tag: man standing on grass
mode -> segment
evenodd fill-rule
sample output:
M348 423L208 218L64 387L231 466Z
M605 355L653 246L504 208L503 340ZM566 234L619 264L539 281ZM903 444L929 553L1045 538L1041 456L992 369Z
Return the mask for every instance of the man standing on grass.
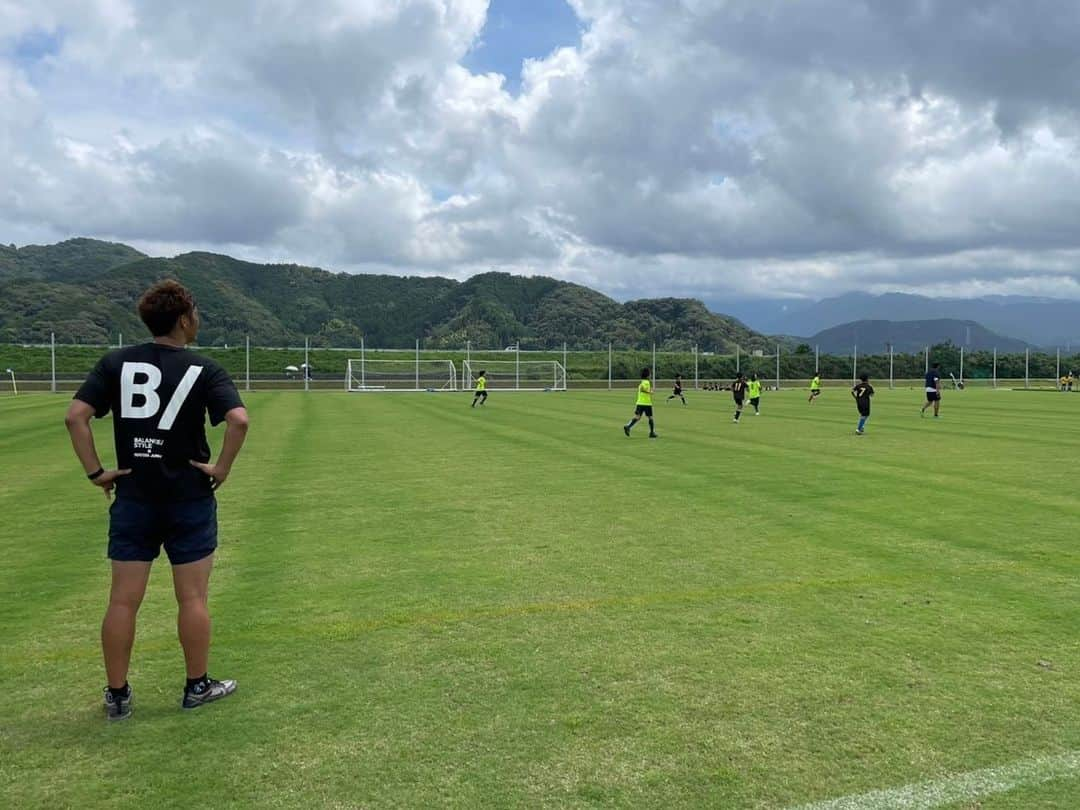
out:
M646 367L641 370L641 381L638 387L635 412L632 418L623 428L625 435L629 437L632 427L640 420L643 415L647 417L650 429L649 438L654 439L659 437L655 431L652 400L653 388L651 380L651 370Z
M867 373L860 374L860 382L853 387L852 391L852 395L856 402L858 411L860 416L856 432L859 435L864 434L866 423L870 417L871 399L875 392L873 388L869 383Z
M146 589L152 563L163 544L171 565L178 609L178 632L188 673L181 706L189 710L233 694L237 682L215 680L208 675L211 623L207 605L208 584L218 537L215 491L225 482L247 434L248 414L230 377L217 363L185 349L197 336L200 316L189 292L175 280L165 280L150 287L138 302L139 315L153 336L153 341L110 352L100 360L76 394L65 420L75 451L91 483L100 488L107 500L115 487L116 497L110 508L108 553L112 571L110 598L101 633L108 684L103 694L107 719L124 720L132 711L132 690L127 679L138 611ZM112 410L117 469L104 470L97 453L90 424L92 417L102 418ZM212 464L203 421L208 413L211 425L227 422L222 451Z
M919 415L924 416L927 409L932 405L934 418L938 418L941 398L941 378L938 363L934 363L929 371L926 373L924 385L925 389L926 401L921 410Z

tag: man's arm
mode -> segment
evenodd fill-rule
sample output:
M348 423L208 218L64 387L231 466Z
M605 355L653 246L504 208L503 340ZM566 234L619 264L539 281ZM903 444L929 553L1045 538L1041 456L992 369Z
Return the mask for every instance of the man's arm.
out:
M224 419L227 425L221 451L216 462L212 464L191 460L190 464L207 474L212 480L212 488L216 490L224 483L230 473L233 464L245 440L249 423L247 411L245 407L236 407L226 412Z
M80 400L73 400L65 417L65 424L69 433L75 453L88 476L92 475L103 468L95 447L90 422L95 413L94 407ZM91 480L93 484L102 488L105 496L108 500L116 478L131 473L130 469L115 469L102 472Z

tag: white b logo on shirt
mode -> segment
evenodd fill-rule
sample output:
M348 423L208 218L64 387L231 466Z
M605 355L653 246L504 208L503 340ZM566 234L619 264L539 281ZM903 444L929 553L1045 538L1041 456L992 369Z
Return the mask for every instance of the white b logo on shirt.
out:
M160 398L156 392L162 381L161 369L151 364L139 362L124 362L121 373L121 418L140 419L152 418L160 409ZM185 401L204 367L192 365L188 368L167 405L157 426L159 430L167 431L171 429ZM144 399L143 404L136 406L134 400L136 395L141 395ZM136 382L136 375L143 375L146 381Z

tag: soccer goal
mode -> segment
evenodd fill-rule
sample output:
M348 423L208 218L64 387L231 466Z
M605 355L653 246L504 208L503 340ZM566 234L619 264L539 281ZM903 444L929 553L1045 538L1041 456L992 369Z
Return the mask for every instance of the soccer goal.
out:
M533 361L499 360L491 361L465 360L462 371L462 390L471 390L475 385L477 377L481 371L486 371L487 389L492 390L546 391L551 390L561 391L567 388L565 367L557 361Z
M404 358L397 360L348 359L344 386L348 391L361 392L448 391L457 390L457 369L451 360L424 360Z

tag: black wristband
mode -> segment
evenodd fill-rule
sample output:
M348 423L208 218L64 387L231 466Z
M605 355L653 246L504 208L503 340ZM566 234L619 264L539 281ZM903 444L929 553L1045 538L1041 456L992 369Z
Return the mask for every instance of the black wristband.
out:
M100 468L93 473L87 475L88 480L93 481L102 476L105 472L104 468Z

